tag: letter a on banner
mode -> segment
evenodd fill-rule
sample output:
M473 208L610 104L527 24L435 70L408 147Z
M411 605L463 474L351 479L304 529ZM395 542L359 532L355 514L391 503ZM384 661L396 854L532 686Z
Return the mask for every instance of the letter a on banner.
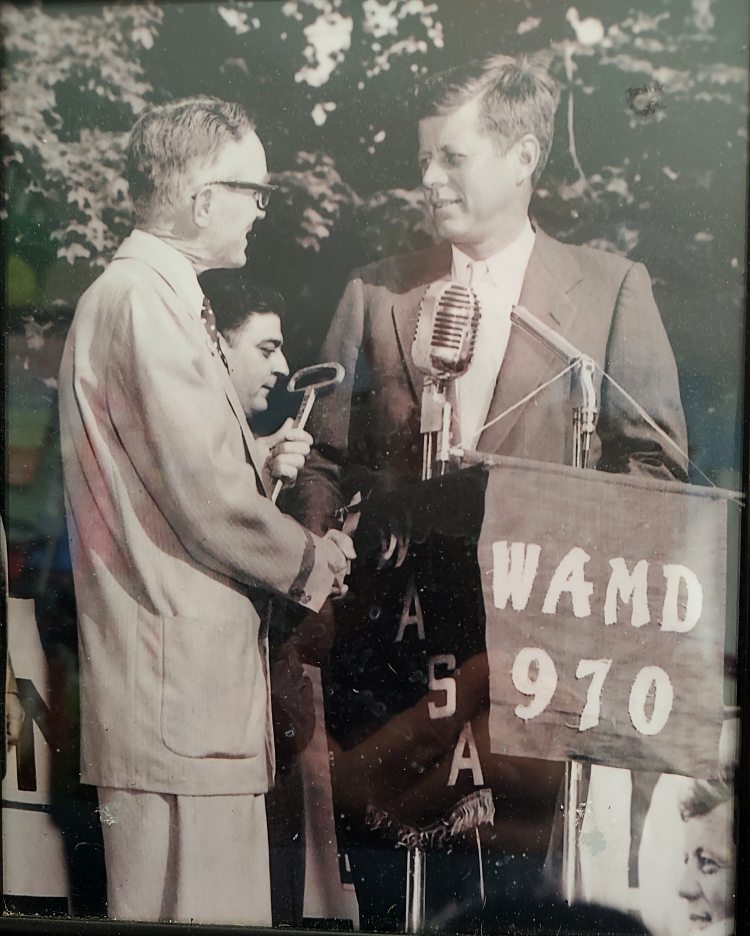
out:
M399 629L394 642L402 642L405 631L408 626L416 626L419 640L425 640L424 622L418 593L414 579L411 579L404 600Z
M593 583L586 580L584 567L590 558L589 554L579 547L573 547L561 561L554 572L542 609L544 614L555 614L560 596L564 592L569 592L572 600L573 612L576 618L584 618L590 616L590 598L593 592Z
M475 741L470 723L466 721L455 747L447 786L455 785L460 771L468 769L472 771L473 782L476 787L484 784L483 774Z

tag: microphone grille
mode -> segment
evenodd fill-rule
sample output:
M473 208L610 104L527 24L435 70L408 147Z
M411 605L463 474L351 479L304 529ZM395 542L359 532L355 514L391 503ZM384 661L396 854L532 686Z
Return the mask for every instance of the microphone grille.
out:
M412 351L412 355L415 365L426 374L442 379L448 379L460 376L468 369L473 353L480 313L479 301L470 286L453 281L433 283L429 286L421 302Z

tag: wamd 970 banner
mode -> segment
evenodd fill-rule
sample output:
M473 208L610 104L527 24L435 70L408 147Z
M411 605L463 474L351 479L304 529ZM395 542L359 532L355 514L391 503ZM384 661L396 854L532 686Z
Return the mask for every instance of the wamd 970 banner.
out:
M559 760L570 758L625 768L706 776L716 772L723 707L724 648L728 509L736 509L727 491L543 464L508 461L490 470L479 553L487 621L486 628L490 678L490 734L493 753Z

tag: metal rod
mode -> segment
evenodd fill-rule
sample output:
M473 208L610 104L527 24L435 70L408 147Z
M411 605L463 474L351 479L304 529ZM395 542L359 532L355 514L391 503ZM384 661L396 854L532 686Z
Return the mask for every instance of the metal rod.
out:
M563 854L563 876L564 898L568 905L572 905L575 899L577 876L578 814L580 794L581 764L576 761L567 761L565 767L565 800Z
M581 437L581 412L580 407L573 407L573 452L572 463L574 467L579 468L583 467L582 462Z
M579 430L580 446L580 467L587 469L588 465L591 439L595 430L598 411L596 389L594 381L596 363L590 358L585 356L581 358L579 375L583 397L583 403L580 409L580 426Z
M578 870L578 832L580 821L579 812L583 772L580 761L570 760L565 763L563 856L563 893L566 901L570 906L576 898ZM582 354L574 373L578 379L583 403L573 408L573 466L585 469L589 467L590 441L595 430L598 408L594 378L596 366L592 358Z
M432 463L433 439L434 433L423 433L423 448L422 471L422 480L429 480L432 475Z
M441 427L438 438L438 443L439 447L437 455L437 460L439 469L438 473L443 476L446 472L450 456L450 434L452 407L448 400L444 399L442 404L441 423Z
M475 828L475 835L477 846L477 850L479 874L479 884L480 898L483 908L486 902L486 897L484 876L482 856L481 842L478 825Z
M420 847L412 847L407 850L406 902L405 933L421 933L424 927L425 893L425 853Z

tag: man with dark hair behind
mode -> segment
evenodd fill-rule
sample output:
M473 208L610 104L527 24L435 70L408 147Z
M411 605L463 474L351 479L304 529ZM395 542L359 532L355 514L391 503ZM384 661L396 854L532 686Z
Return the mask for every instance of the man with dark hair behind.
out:
M265 796L273 777L274 753L268 702L267 607L270 596L318 609L329 594L342 593L352 542L336 530L323 539L280 512L270 500L265 454L248 428L210 308L196 277L207 269L244 267L248 233L265 214L270 194L264 148L243 108L213 98L197 97L150 108L135 123L128 146L128 174L136 225L104 272L80 299L64 350L59 380L62 457L79 629L82 782L97 785L105 851L109 916L120 919L271 924Z
M643 264L601 250L565 244L546 234L529 216L530 199L550 153L559 91L545 58L498 55L436 77L419 90L418 157L425 203L440 242L424 250L386 259L352 272L320 355L346 367L346 380L318 406L311 425L316 444L294 490L296 514L321 533L332 525L334 514L359 487L391 488L421 478L420 404L423 379L410 355L421 300L431 283L453 280L472 285L482 310L472 363L455 384L459 446L480 452L569 465L572 448L570 381L551 380L562 368L559 358L510 323L511 308L518 303L596 362L599 414L588 465L603 471L686 479L686 432L675 362ZM489 751L486 693L472 686L485 708L470 722L486 784L492 786L497 818L493 832L495 860L486 862L489 889L499 867L499 893L519 877L502 863L525 854L527 866L540 865L546 850L562 764L498 757ZM379 847L361 817L350 822L349 848L364 929L401 928L403 919L401 884L405 876L404 849L391 852L398 873L368 872ZM429 657L455 655L457 705L460 712L467 637L478 628L476 611L466 608L467 620L455 622L453 647L430 642L429 626L408 629ZM398 775L403 788L432 774L446 757ZM600 376L605 371L635 397L652 419L646 422L637 409ZM377 637L397 655L406 650L400 633L384 634L379 620ZM412 751L430 749L431 727L425 722L423 735L411 738ZM367 688L378 704L378 675L371 671L372 684L357 683L358 699ZM357 732L353 724L336 739L346 751ZM447 774L455 736L446 737ZM432 726L446 735L450 719L445 718ZM342 671L332 679L341 691L346 686ZM446 693L434 691L438 709Z
M271 702L276 753L276 779L266 798L270 855L273 925L300 923L303 915L305 868L305 830L303 789L298 755L309 745L315 725L312 683L305 673L296 648L296 642L284 620L278 619L269 632ZM282 326L285 314L285 301L281 294L249 280L243 271L223 271L217 275L207 274L201 281L212 302L218 329L226 341L226 353L231 376L251 428L259 415L267 411L269 394L279 380L288 376L289 371L283 348ZM277 431L267 436L256 436L257 443L267 452L266 467L272 478L293 483L310 450L313 437L287 419ZM277 615L284 619L284 608L277 608Z

